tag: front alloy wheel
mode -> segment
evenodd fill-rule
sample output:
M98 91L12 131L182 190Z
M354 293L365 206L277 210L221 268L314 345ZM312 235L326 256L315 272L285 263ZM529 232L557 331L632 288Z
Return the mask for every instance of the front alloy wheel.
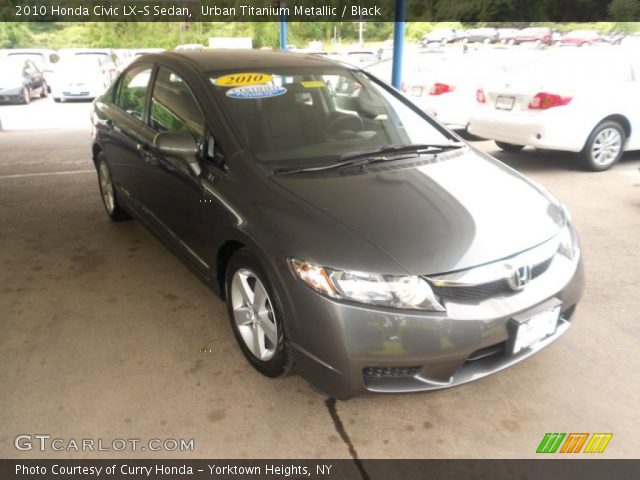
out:
M255 273L247 269L240 269L234 274L231 287L231 300L234 318L238 330L246 346L255 357L262 361L268 361L273 358L278 341L278 327L275 316L273 306L264 286Z
M585 164L587 168L593 171L603 171L612 167L622 156L626 139L626 135L624 130L621 125L614 121L604 122L594 129L586 143L585 147L582 153Z
M225 284L227 307L233 332L244 355L256 370L269 377L278 377L288 374L293 368L293 360L284 321L284 313L277 288L270 282L263 268L255 256L246 249L240 249L232 256L226 268Z
M27 86L23 87L21 102L24 104L29 104L31 99L30 92Z

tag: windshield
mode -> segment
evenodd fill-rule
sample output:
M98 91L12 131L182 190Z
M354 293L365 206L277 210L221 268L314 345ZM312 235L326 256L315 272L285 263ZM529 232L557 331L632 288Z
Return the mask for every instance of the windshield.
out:
M261 72L218 72L209 75L212 86L232 119L234 127L250 150L259 161L288 166L303 166L313 163L336 161L348 154L375 150L389 145L400 146L416 144L448 144L453 138L430 122L427 117L410 107L385 88L370 80L364 73L339 67L309 67L305 68L276 68Z
M24 59L27 59L31 61L35 64L40 67L44 66L45 62L45 58L43 54L34 53L18 52L10 53L7 56L16 58L17 57Z
M57 71L58 75L66 80L71 79L102 77L104 75L100 60L94 56L74 56L65 59L59 62Z

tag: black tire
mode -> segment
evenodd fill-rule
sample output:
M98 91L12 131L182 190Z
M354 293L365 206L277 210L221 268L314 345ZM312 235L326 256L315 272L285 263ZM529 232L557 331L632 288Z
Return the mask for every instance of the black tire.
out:
M117 222L130 219L131 217L121 206L118 202L117 193L112 183L110 170L106 161L106 158L101 151L96 158L96 165L98 176L99 189L103 205L107 214L113 222ZM109 205L108 201L105 197L105 189L110 188L113 200L113 205ZM103 185L103 182L105 173L108 175L109 185Z
M21 103L26 105L30 103L31 99L31 93L28 87L24 86L22 92L22 96L20 100Z
M521 151L524 147L523 145L520 145L503 142L497 141L495 141L496 146L497 146L501 149L508 152L517 152Z
M40 96L42 98L46 98L48 95L48 86L46 82L43 82L42 89Z
M623 127L616 121L609 120L600 123L590 134L580 155L584 166L587 170L598 172L608 170L619 161L623 154L627 136ZM616 132L619 137L620 147L616 155L612 152L610 157L602 160L598 160L595 150L599 137L607 132Z
M228 315L234 335L245 357L254 368L265 376L273 378L285 376L293 370L294 362L287 334L281 298L282 297L269 279L260 263L254 255L246 249L242 249L233 254L227 265L225 273L225 290ZM273 323L277 326L277 345L273 347L274 352L272 357L266 361L258 358L247 346L236 322L232 296L232 285L234 277L239 271L250 271L261 282L265 289L271 309Z
M60 103L62 99L58 97L54 97L54 102L56 103Z

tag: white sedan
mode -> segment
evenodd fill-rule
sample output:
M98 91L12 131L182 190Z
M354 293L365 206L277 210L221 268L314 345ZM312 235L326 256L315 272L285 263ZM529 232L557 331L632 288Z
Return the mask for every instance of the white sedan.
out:
M539 50L514 51L510 49L482 49L478 51L470 49L467 51L449 52L436 62L431 62L428 68L409 77L406 83L405 94L417 105L425 111L435 117L442 123L454 129L466 129L469 122L469 117L476 103L475 93L479 85L509 69L512 69L525 62L531 62L534 56L541 55Z
M579 152L586 168L595 171L607 170L618 161L625 150L640 150L640 64L635 53L622 47L601 47L593 49L551 52L532 64L495 78L476 91L477 106L471 114L468 130L475 135L493 140L504 150L517 151L527 146L543 149Z

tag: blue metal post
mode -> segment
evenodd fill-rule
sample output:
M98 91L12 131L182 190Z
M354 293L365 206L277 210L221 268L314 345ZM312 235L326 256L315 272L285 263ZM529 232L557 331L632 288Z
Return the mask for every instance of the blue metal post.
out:
M394 33L393 52L392 75L392 84L396 89L400 89L402 78L402 73L403 55L405 31L406 11L406 0L395 0L395 22Z
M285 10L282 10L280 16L280 48L283 52L287 50L287 23L286 19ZM286 7L286 2L283 1L279 3L281 7Z

